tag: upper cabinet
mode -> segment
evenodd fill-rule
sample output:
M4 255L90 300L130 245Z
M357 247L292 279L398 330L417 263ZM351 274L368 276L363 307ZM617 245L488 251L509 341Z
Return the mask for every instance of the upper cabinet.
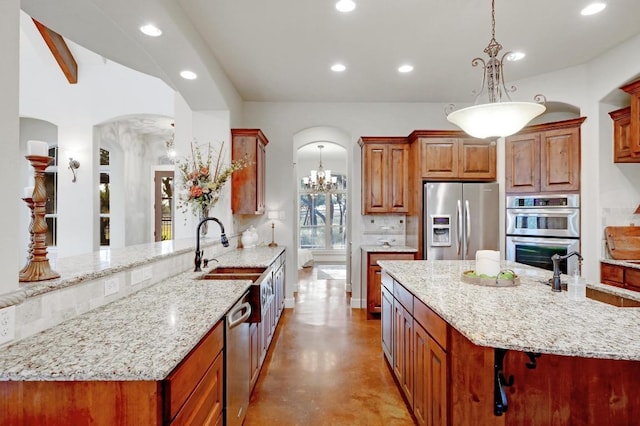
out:
M517 134L506 138L505 153L505 193L579 192L580 188L580 125L586 118L582 118L530 126Z
M613 141L614 145L613 150L613 159L614 163L629 163L640 162L640 156L634 156L631 145L631 107L626 107L609 113L613 121Z
M232 174L232 213L237 214L257 215L265 213L265 195L266 183L265 174L267 137L258 129L232 129L232 160L246 159L250 162L246 167Z
M420 160L421 176L426 179L485 180L492 181L496 179L496 142L476 139L442 138L420 138Z
M362 137L359 141L362 151L362 214L383 213L407 213L409 209L409 145L406 138L400 137Z
M614 128L613 140L614 142L614 163L640 163L640 80L637 80L620 88L630 95L630 106L609 113L613 120Z

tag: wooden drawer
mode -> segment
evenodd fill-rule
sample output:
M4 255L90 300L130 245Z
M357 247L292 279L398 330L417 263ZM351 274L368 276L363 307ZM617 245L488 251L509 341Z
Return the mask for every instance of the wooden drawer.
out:
M164 419L173 419L192 393L205 374L210 368L223 348L224 344L224 321L220 321L198 344L169 375L163 382L164 408Z
M623 286L624 282L624 268L620 266L608 264L609 263L601 263L601 282L607 284L615 285L619 286Z
M172 426L185 425L194 425L213 426L222 417L223 401L224 380L223 369L224 367L222 351L213 362L196 388L177 415L171 423Z
M374 266L378 266L377 263L380 260L414 260L415 256L414 253L369 253L369 265Z
M636 291L640 291L640 269L630 268L625 268L624 282L628 289Z
M416 297L414 297L414 303L413 310L414 318L436 341L443 349L447 350L448 345L447 334L447 323L437 314Z
M408 312L409 314L413 315L413 295L400 284L397 282L395 282L394 287L394 296L402 305Z
M381 278L382 286L384 286L389 292L393 294L394 285L394 281L392 277L387 273L383 270L381 273Z

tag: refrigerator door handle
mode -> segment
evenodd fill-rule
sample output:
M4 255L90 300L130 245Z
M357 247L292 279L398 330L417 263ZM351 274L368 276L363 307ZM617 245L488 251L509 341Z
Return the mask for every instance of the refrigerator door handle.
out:
M462 228L462 224L463 216L461 200L457 200L457 213L456 211L457 219L457 251L458 257L461 253L461 248Z
M465 258L468 258L469 252L469 245L471 234L471 230L470 209L470 205L468 200L465 200L465 220L466 218L465 227L466 231L465 244Z

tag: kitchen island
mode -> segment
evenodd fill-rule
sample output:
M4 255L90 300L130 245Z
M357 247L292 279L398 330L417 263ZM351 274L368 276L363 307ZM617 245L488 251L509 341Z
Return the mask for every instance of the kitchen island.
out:
M462 272L474 269L474 261L380 261L383 271L383 296L392 302L391 315L383 316L383 349L408 403L420 424L488 425L535 424L630 424L640 417L640 342L636 337L640 327L640 309L615 307L595 300L571 301L566 292L554 293L543 282L552 277L550 272L506 261L501 268L513 270L520 277L520 286L499 288L469 284L461 281ZM590 291L612 292L626 298L640 300L639 294L596 283L588 283ZM392 345L388 345L389 333L384 330L392 330Z
M0 424L160 424L174 418L179 409L176 401L166 401L182 391L179 387L187 374L180 371L188 357L195 370L213 374L211 382L220 389L222 376L213 377L214 366L220 374L222 362L223 317L253 283L247 280L202 280L203 273L185 272L109 304L84 314L4 348L0 354ZM217 266L246 267L269 267L283 252L284 248L260 248L232 251L218 258ZM203 392L221 402L223 392L197 387ZM196 376L186 382L199 381ZM167 394L172 384L173 394ZM184 403L189 393L180 402Z

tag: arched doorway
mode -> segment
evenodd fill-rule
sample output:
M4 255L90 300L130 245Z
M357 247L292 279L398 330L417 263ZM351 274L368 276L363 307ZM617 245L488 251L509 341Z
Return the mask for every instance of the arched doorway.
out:
M313 127L294 134L295 182L296 201L295 206L296 229L295 240L298 249L295 255L299 267L310 258L316 263L344 264L346 270L345 291L351 291L351 283L350 264L351 266L349 195L350 169L349 136L339 129L331 127ZM312 173L317 172L321 162L325 171L330 170L334 183L333 188L329 191L314 190L309 183Z

